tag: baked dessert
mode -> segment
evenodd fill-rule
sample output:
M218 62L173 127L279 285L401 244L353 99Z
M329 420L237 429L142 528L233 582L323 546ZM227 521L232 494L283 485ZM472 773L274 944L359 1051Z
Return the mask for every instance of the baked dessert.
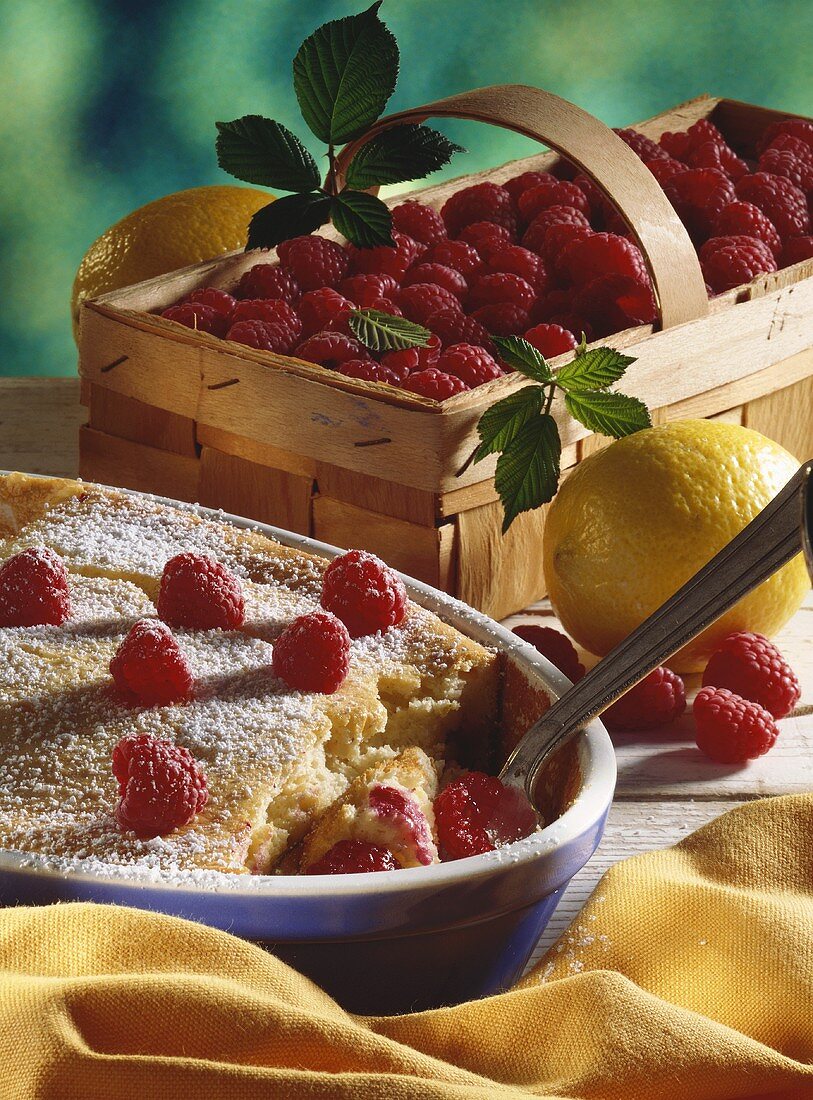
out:
M372 844L369 791L386 787L391 824L384 831L399 867L438 859L431 805L448 762L481 769L494 765L501 672L498 657L404 597L400 579L370 555L352 551L332 565L320 558L282 546L261 534L143 498L78 482L13 474L0 479L0 650L0 846L12 850L172 871L202 869L246 874L308 870L338 842ZM50 620L41 610L24 626L16 603L33 600L43 569L63 603ZM405 810L408 818L416 808L429 830L418 858L396 834L391 815ZM197 598L205 590L216 595L216 619L203 621L211 609ZM340 646L329 654L321 647L335 637Z

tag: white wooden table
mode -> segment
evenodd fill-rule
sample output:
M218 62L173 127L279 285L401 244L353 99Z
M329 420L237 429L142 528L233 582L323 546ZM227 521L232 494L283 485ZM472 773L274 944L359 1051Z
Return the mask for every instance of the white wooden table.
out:
M553 942L579 911L601 875L614 862L640 852L668 846L721 813L749 799L785 793L813 790L813 594L809 594L803 607L776 640L802 681L802 697L794 715L780 721L780 738L769 754L741 768L717 765L701 755L694 745L690 712L667 729L614 736L618 760L618 785L605 836L598 852L568 888L540 944L538 954ZM85 419L85 411L79 404L79 384L77 379L0 379L0 467L75 477L78 467L78 429ZM557 625L547 600L505 621L510 627L524 621ZM699 676L686 680L689 697L698 689Z

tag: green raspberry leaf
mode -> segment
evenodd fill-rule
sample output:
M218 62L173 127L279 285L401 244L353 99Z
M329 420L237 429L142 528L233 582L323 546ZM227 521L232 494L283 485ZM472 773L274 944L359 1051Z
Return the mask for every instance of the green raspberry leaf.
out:
M362 192L345 189L330 200L330 213L335 228L348 240L359 248L369 248L381 245L396 246L392 234L392 216L388 207L377 197Z
M317 138L330 145L343 144L363 134L381 114L395 87L399 65L399 52L395 38L378 16L379 0L364 12L324 24L305 40L293 60L294 89L305 121Z
M645 404L637 399L620 393L603 391L578 391L565 393L566 406L571 415L591 431L615 438L620 438L651 426L650 414Z
M255 213L250 222L246 250L273 248L283 241L297 236L309 234L329 221L330 213L330 198L320 193L314 193L288 195L269 204Z
M556 422L550 414L542 414L527 421L499 457L495 473L495 486L504 507L503 534L508 530L514 520L520 513L534 509L551 500L558 489L560 470L561 444Z
M577 350L577 357L571 362L559 369L555 376L555 382L563 389L570 392L578 392L604 390L623 376L627 367L636 361L634 357L625 356L611 347L601 347L590 350Z
M405 124L393 126L374 136L360 148L349 165L346 176L348 186L359 189L420 179L446 165L455 153L463 151L462 147L450 141L440 132L422 125Z
M372 351L381 352L400 350L413 347L424 347L428 344L431 334L429 330L404 318L390 315L374 309L357 309L350 312L349 325L355 336Z
M216 144L217 157L219 166L236 178L249 183L297 192L307 192L320 188L320 173L315 160L295 135L282 124L258 115L247 115L229 122L216 122L218 133Z
M472 458L476 464L491 454L505 450L526 423L541 413L544 391L540 386L528 386L495 403L481 416L477 428L481 441Z
M538 382L549 382L553 378L550 369L544 357L530 342L520 336L496 337L491 338L501 358L506 364Z

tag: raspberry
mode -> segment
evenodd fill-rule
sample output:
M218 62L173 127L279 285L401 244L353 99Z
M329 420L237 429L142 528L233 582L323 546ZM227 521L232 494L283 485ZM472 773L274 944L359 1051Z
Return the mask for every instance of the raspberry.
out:
M661 148L670 156L678 160L685 161L689 154L702 144L710 141L724 144L725 140L722 134L716 126L707 119L701 119L688 128L687 132L667 132L661 135L659 142Z
M186 748L146 734L127 736L118 742L112 752L112 770L119 786L119 801L115 811L115 817L120 827L146 839L166 834L190 822L207 805L209 794L206 779L199 765Z
M608 198L589 176L579 173L573 179L573 184L579 188L589 203L587 211L581 206L577 207L590 217L596 225L602 224L615 210ZM685 170L685 166L681 165L681 170Z
M320 332L310 337L297 347L294 353L296 357L335 370L339 364L352 360L362 360L371 358L367 350L353 337L337 332Z
M60 625L70 619L71 603L67 572L63 563L56 553L46 547L31 547L20 552L7 559L0 567L0 627L17 627L47 625Z
M391 299L385 298L372 300L366 308L373 309L391 316L403 317L404 314L401 308L394 303Z
M160 619L172 626L198 630L236 630L243 624L245 617L245 602L240 582L222 563L203 555L191 552L184 552L173 557L164 565L157 602L157 611Z
M787 178L803 191L813 190L813 150L805 141L786 133L777 136L760 157L758 165L759 171L769 173Z
M346 331L345 327L350 313L354 307L354 303L332 288L325 287L305 292L299 304L299 312L301 319L302 335L306 338L323 331Z
M685 171L686 166L678 160L666 156L660 159L655 159L643 162L662 187L675 176Z
M242 275L235 293L237 298L259 299L266 298L281 299L295 306L300 297L300 287L290 271L278 264L256 264Z
M281 299L273 300L258 300L246 299L240 301L236 304L230 320L231 326L243 321L257 320L272 325L278 326L289 334L291 344L295 343L299 337L302 330L302 323L298 314L290 305Z
M700 145L688 154L687 163L691 168L712 168L720 170L734 181L749 173L748 165L726 144L709 141Z
M490 352L494 350L494 346L487 331L479 321L472 317L468 317L461 313L459 309L442 309L428 317L425 324L428 329L439 337L443 346L459 343L467 343L480 345Z
M500 185L488 181L464 188L450 196L440 212L449 235L456 238L466 226L476 222L487 221L503 226L513 234L516 230L516 217L510 192Z
M756 238L767 244L774 256L778 256L782 249L782 243L778 233L772 223L760 209L751 203L740 201L735 201L727 204L714 221L713 230L715 236L746 236Z
M363 873L397 870L400 866L391 852L387 849L362 840L345 839L337 842L318 860L305 868L303 873L309 875Z
M551 314L547 323L563 328L572 333L578 341L584 340L589 343L594 337L592 325L583 315L573 312L565 311Z
M352 273L381 274L391 276L396 282L400 282L406 272L412 265L423 250L423 245L395 229L392 234L397 246L379 246L372 248L357 248L351 245L349 251Z
M563 224L580 227L589 230L590 224L587 217L575 207L560 205L550 207L539 214L526 230L522 238L521 243L524 248L537 253L541 253L547 233L552 226Z
M542 183L550 181L556 182L557 178L550 173L542 171L527 171L504 182L502 186L508 191L515 203L516 203L523 192Z
M808 235L790 238L786 240L782 251L781 262L781 267L787 267L813 257L813 236Z
M336 368L339 373L347 377L376 382L381 382L393 385L398 385L407 377L408 371L399 372L373 360L350 360L341 364Z
M541 323L527 330L524 334L524 338L530 343L546 358L552 358L575 349L578 345L573 333L558 325L546 323ZM533 628L537 629L548 629L546 628ZM525 637L522 633L520 636Z
M433 862L436 850L430 825L416 798L401 788L386 784L376 784L369 791L368 802L371 813L393 835L394 841L392 848L403 860L429 866Z
M709 258L722 249L731 246L753 250L757 255L769 263L772 258L772 253L768 245L763 241L755 237L734 235L719 237L711 237L699 248L699 257L701 262Z
M666 159L667 155L659 145L647 136L631 128L615 128L615 132L636 154L643 161L650 161L658 159Z
M470 315L487 329L492 335L503 336L519 334L527 328L529 323L529 311L509 302L487 304L477 309Z
M286 354L290 353L295 342L289 331L281 326L256 320L240 321L231 327L226 335L226 339L254 348L271 351L280 354Z
M797 677L778 649L765 637L756 633L738 632L726 637L710 659L703 674L703 685L724 688L743 698L759 704L775 718L783 718L791 712L801 696L801 690Z
M800 236L810 232L810 219L805 195L793 182L783 177L763 172L757 172L739 180L736 186L737 197L756 206L770 219L782 238Z
M163 621L143 619L135 623L119 646L110 663L110 671L117 689L130 701L148 706L162 706L186 700L191 696L194 682L190 666L171 630Z
M345 250L335 242L320 236L309 235L294 238L285 242L278 249L282 267L292 274L302 291L314 290L323 287L336 287L346 275L349 263L349 259Z
M467 282L483 268L483 261L476 249L462 241L445 240L440 242L428 250L421 258L421 264L437 263L457 270Z
M702 241L710 235L713 223L723 208L736 197L733 183L724 172L715 168L695 168L676 175L664 185L664 191L684 224L693 240Z
M408 374L419 371L436 364L440 356L442 348L440 338L433 333L430 337L425 347L414 347L385 353L382 357L381 363L398 374L402 381Z
M443 401L454 395L468 390L469 388L463 381L455 376L447 374L434 367L429 367L424 370L411 374L402 384L401 388L436 401Z
M591 235L592 231L590 227L565 222L551 225L544 234L541 246L536 251L541 257L546 268L555 272L558 258L565 248L572 240L579 239Z
M547 289L549 279L541 258L537 254L517 245L510 245L491 254L487 265L490 271L511 273L520 276L531 286L537 296Z
M403 287L411 286L417 284L434 284L452 293L461 302L467 294L467 284L461 273L453 268L434 262L432 263L419 263L408 272L403 281Z
M230 316L236 304L236 299L224 291L211 287L205 287L193 292L186 297L185 302L190 303L195 303L207 306L226 318Z
M465 343L448 346L442 354L438 363L438 370L461 379L470 389L502 376L503 372L495 360L484 348Z
M536 295L532 286L518 275L507 272L498 271L481 275L471 288L468 302L470 309L476 309L482 306L500 303L510 303L527 312L535 302Z
M772 715L757 703L745 700L727 689L708 686L701 688L694 700L693 712L696 729L696 742L699 749L716 762L729 764L742 763L765 754L774 744L780 732Z
M370 308L370 302L393 295L398 285L395 279L388 275L382 274L357 274L347 278L339 285L338 290L344 297L361 308Z
M571 290L556 289L551 291L536 303L532 310L532 318L535 324L545 321L552 315L566 311L570 308L573 297Z
M747 283L760 274L777 270L776 261L767 246L755 238L743 237L713 238L714 241L739 242L722 244L705 257L701 255L701 266L705 280L714 293L720 293Z
M360 550L350 550L332 561L324 573L321 600L322 606L337 616L344 623L352 637L356 638L381 632L401 622L405 616L407 597L403 583L398 574L372 553Z
M469 772L450 783L440 792L434 803L435 820L442 857L446 860L454 860L491 851L529 835L537 828L537 816L531 805L516 788L506 786L499 779L480 772Z
M428 247L437 243L447 237L446 226L439 212L420 202L409 200L394 207L392 211L392 220L393 228L405 234L414 240Z
M568 181L550 180L529 189L520 195L518 202L519 213L527 225L541 212L553 206L572 206L586 215L590 212L589 200L577 184Z
M574 683L580 680L585 674L585 668L579 659L577 651L568 637L554 628L527 624L522 624L512 629L513 633L533 646L567 677Z
M403 313L409 320L425 325L427 318L437 311L447 309L461 309L460 301L452 292L440 286L429 283L419 283L401 289L398 296L398 303Z
M643 258L637 246L625 238L610 233L597 233L571 242L560 257L558 268L577 286L585 286L600 276L610 274L625 275L645 285L648 281L648 276Z
M631 327L653 323L657 316L654 295L649 285L627 275L610 274L600 276L587 284L579 293L576 300L577 310L588 318L597 336L605 336Z
M783 134L788 134L806 143L811 150L813 150L813 122L805 119L787 119L772 124L766 129L757 145L757 152L761 153L774 142L777 137Z
M209 306L199 303L188 302L172 306L162 312L161 316L193 330L208 333L222 338L225 334L229 323L226 317Z
M686 704L684 683L680 676L665 667L657 667L602 713L601 718L608 729L613 731L646 729L670 723L684 713Z
M490 222L475 222L466 227L461 233L458 239L474 248L483 260L487 260L493 252L513 242L515 238L513 234L503 227Z
M332 612L316 611L295 618L283 631L274 643L272 657L272 672L293 690L323 694L334 694L347 677L350 665L350 636L345 625Z

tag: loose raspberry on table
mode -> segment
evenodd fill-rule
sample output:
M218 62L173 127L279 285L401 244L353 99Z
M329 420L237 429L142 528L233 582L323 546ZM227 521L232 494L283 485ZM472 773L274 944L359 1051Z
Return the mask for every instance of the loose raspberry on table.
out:
M288 329L278 325L255 320L239 322L231 326L225 336L228 340L261 350L266 350L281 354L289 354L296 341Z
M425 246L398 230L393 230L392 236L396 243L395 247L389 246L379 246L372 248L358 248L352 245L348 246L347 254L350 258L351 271L355 274L387 274L399 284L405 273L425 250Z
M370 308L370 303L393 295L398 285L395 279L391 276L383 274L356 274L348 277L339 284L338 292L357 306L364 308Z
M451 195L442 208L441 214L449 235L456 238L465 227L475 222L488 221L504 226L512 235L516 230L516 217L510 192L505 188L495 183L483 182L462 189Z
M324 287L337 287L347 273L349 261L348 253L337 243L316 235L308 235L294 238L285 242L278 247L278 254L283 268L291 273L303 292Z
M788 715L799 701L801 694L800 684L793 670L775 645L762 635L748 632L736 632L725 638L709 660L703 675L703 685L724 688L743 698L759 704L777 719Z
M480 345L490 352L495 349L488 332L481 323L474 318L463 314L459 309L442 309L428 317L425 325L430 331L438 336L443 346L458 343L468 343Z
M0 627L21 627L45 625L61 625L69 619L71 614L71 602L67 571L60 557L51 549L44 547L30 547L8 558L0 567Z
M476 249L481 258L486 261L493 252L514 242L516 236L503 227L490 222L476 222L466 227L461 233L458 239Z
M789 119L773 123L767 127L757 144L757 152L761 154L764 150L774 142L777 137L783 134L787 134L803 141L813 150L813 121L805 119Z
M567 636L554 628L528 624L521 624L513 628L513 633L532 645L574 683L580 680L585 674L585 669L574 646Z
M590 209L590 205L584 192L576 183L554 179L545 181L523 192L518 199L518 207L520 215L525 224L529 224L541 212L553 206L572 206L588 216Z
M802 262L813 257L813 236L809 235L805 235L786 239L782 252L781 259L781 267L787 267Z
M615 132L636 154L642 161L650 161L656 159L666 159L667 153L657 143L645 135L631 128L615 128Z
M552 358L575 349L578 345L576 338L571 331L559 325L546 323L541 323L527 330L524 334L524 338L546 358ZM534 628L539 630L548 628Z
M432 284L442 287L451 293L460 301L466 297L468 290L466 281L460 272L451 267L437 263L420 263L413 267L406 275L401 286L406 287L421 283Z
M700 119L684 132L667 132L661 135L659 142L660 147L670 156L678 160L684 161L691 152L701 145L710 141L724 144L725 140L720 130L707 119Z
M529 326L529 311L515 304L507 302L487 304L473 311L471 316L485 327L491 335L501 336L516 335L521 333Z
M408 375L408 371L397 371L372 359L366 360L350 360L341 364L336 368L338 373L348 377L369 381L386 383L392 385L399 385Z
M467 282L483 268L483 261L476 249L462 241L445 240L440 242L428 250L421 258L421 264L437 263L457 270Z
M749 237L737 238L725 238L711 239L716 241L735 242L722 244L705 256L701 255L701 268L706 282L715 294L749 283L757 275L777 270L776 261L767 246L760 240Z
M340 331L349 334L347 327L349 315L355 307L354 303L338 291L327 287L305 292L299 304L302 335L306 338L323 331Z
M338 365L349 360L370 359L371 357L367 349L355 338L339 332L323 331L308 338L295 349L294 355L298 358L335 370Z
M772 222L783 239L807 234L810 230L810 218L805 194L789 179L764 172L757 172L739 180L736 185L736 193L738 198L756 205Z
M447 231L443 219L438 211L418 201L409 200L396 206L392 210L392 223L394 228L410 237L414 240L429 247L447 238Z
M309 875L366 873L398 870L400 866L391 851L383 847L359 839L343 839L334 844L320 859L304 868L303 873Z
M577 208L570 206L558 205L546 209L537 216L526 230L521 239L522 247L541 255L548 231L555 225L566 225L579 227L587 230L591 230L590 224L586 216Z
M443 401L456 394L466 391L470 388L459 378L441 371L433 366L411 374L402 384L401 388L436 401Z
M199 630L236 630L243 624L245 617L245 601L240 581L225 565L207 556L192 552L183 552L170 559L163 568L156 610L160 618L171 626Z
M481 772L469 772L448 784L437 796L433 807L441 857L448 861L489 852L527 836L535 831L538 825L536 812L521 792L504 784L497 778Z
M230 321L231 326L243 321L255 320L278 326L290 334L290 342L294 343L299 337L302 331L302 322L299 315L290 304L280 299L246 299L237 302L231 316Z
M664 191L695 242L703 241L710 235L714 221L724 207L736 197L734 185L727 175L717 168L693 168L675 176L664 185Z
M777 136L760 157L758 167L760 171L788 178L798 187L805 192L813 190L813 149L804 141L788 133Z
M200 765L186 748L146 734L127 736L118 742L112 752L112 770L119 786L119 801L115 811L115 817L120 827L144 839L167 834L187 824L206 807L209 796L207 781Z
M510 272L496 271L480 275L471 288L468 300L469 309L474 310L486 305L501 303L510 303L528 312L536 299L536 294L532 286L520 276Z
M456 295L444 287L429 283L419 283L402 288L399 292L397 302L406 318L423 326L432 314L444 309L461 310L461 303Z
M565 222L551 225L544 234L541 246L537 250L547 269L554 273L557 273L557 261L564 249L571 241L591 235L593 231L589 226L577 225Z
M345 624L330 611L316 611L297 617L285 628L274 643L272 657L273 674L294 690L322 694L334 694L349 674L351 639Z
M193 330L207 333L222 338L230 325L227 317L208 306L201 303L187 302L172 306L162 311L161 316Z
M504 182L502 185L509 193L516 204L521 194L525 191L546 181L555 181L558 179L553 174L543 171L527 171Z
M236 304L236 299L230 294L217 288L207 287L195 291L188 295L184 301L205 305L227 318L230 316Z
M406 613L407 597L404 585L398 574L374 554L361 550L350 550L332 561L324 573L321 600L322 606L340 618L353 638L374 634L401 623Z
M491 254L487 265L490 272L507 272L520 276L531 286L538 297L548 289L549 278L543 262L539 255L518 245L510 245Z
M650 285L628 275L608 274L595 278L580 290L575 301L578 312L588 318L597 336L602 337L631 327L653 323L657 316L656 302Z
M128 701L147 706L163 706L189 699L193 693L194 680L190 666L171 630L164 622L152 619L142 619L135 623L119 646L110 663L110 671L116 687Z
M388 352L382 356L381 363L398 374L401 380L411 373L436 365L442 350L442 345L439 337L432 332L425 347L414 347Z
M648 284L649 278L643 257L637 246L626 238L607 233L595 233L583 238L574 240L564 249L556 268L578 287L583 287L602 275L614 274L627 276L643 284Z
M295 306L299 300L301 293L299 285L290 271L278 264L261 263L255 265L243 274L235 292L237 298L259 299L264 298L282 299Z
M746 700L724 688L707 686L700 689L694 701L693 712L696 730L696 742L699 749L716 762L729 764L742 763L765 754L774 745L779 733L779 729L772 715L758 703Z
M493 357L483 347L462 343L446 347L438 362L438 369L442 372L459 377L470 389L503 376L503 371Z
M647 729L668 724L684 713L686 705L685 688L682 678L666 667L658 667L603 712L601 719L610 731Z
M662 187L675 176L686 170L686 165L679 161L664 155L664 158L645 161L645 165L661 186Z
M770 219L756 206L751 203L737 200L728 204L715 219L713 226L714 237L731 236L746 236L762 240L769 248L774 256L779 256L782 250L782 243L779 234Z

